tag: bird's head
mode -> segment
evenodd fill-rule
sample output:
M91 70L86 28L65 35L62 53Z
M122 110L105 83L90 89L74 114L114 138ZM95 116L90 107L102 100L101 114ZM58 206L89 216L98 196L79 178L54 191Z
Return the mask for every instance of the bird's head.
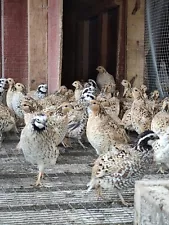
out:
M71 111L73 108L73 106L68 102L64 102L58 107L56 112L57 114L57 111L63 113L64 115Z
M167 98L166 97L163 101L162 108L163 111L169 112L169 99Z
M23 111L27 113L36 111L37 107L36 106L36 99L35 101L32 97L26 96L25 96L21 103L21 107Z
M126 88L131 88L131 83L127 80L123 79L121 82L121 85Z
M143 91L145 93L148 89L146 85L142 84L140 87L141 91Z
M135 86L132 90L132 94L134 99L138 99L142 97L142 93L141 93L140 89L136 88Z
M110 84L106 84L103 89L103 92L106 93L113 93L111 92L115 91L116 85L112 83L108 83Z
M91 111L93 114L97 115L99 112L101 107L100 103L96 100L91 100L89 103L89 108L88 106L89 112Z
M143 152L143 151L147 151L152 149L152 145L159 139L159 136L157 134L150 130L147 130L143 132L138 136L138 139L136 143L136 146L137 150Z
M58 93L59 93L63 95L68 91L67 87L64 85L63 85L59 88Z
M72 87L73 86L77 89L79 89L83 87L80 81L75 81L72 83Z
M97 88L97 86L96 82L92 79L88 79L87 83L88 83L89 86L94 86L92 87Z
M47 125L47 116L44 114L37 114L33 117L32 121L32 125L34 129L35 130L39 132L40 132L46 129Z
M16 90L19 92L25 93L26 91L26 90L25 86L21 83L16 83L15 86Z
M107 72L105 68L103 66L98 66L96 69L99 73L103 73Z
M157 100L160 96L160 94L158 90L154 90L151 96L153 98L151 99Z
M40 84L37 89L37 91L43 94L46 94L48 90L48 88L47 84Z
M7 81L9 86L14 86L15 84L15 82L13 78L8 78Z

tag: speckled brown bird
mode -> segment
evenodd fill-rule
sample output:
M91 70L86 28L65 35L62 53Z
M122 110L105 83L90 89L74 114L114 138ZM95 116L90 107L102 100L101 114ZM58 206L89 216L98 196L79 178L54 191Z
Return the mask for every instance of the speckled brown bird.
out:
M37 90L33 90L26 94L29 95L27 96L34 98L36 100L44 98L47 96L48 88L47 84L40 84L39 86L38 84Z
M56 130L52 125L49 118L44 114L35 114L33 118L28 122L21 132L20 141L17 148L21 148L25 157L26 160L32 164L38 166L39 172L37 180L35 186L37 186L41 185L41 178L43 175L45 167L49 165L55 165L57 161L59 155L58 142L58 134Z
M103 66L99 66L95 69L99 72L96 79L97 84L100 89L100 90L106 86L104 85L111 84L115 84L115 81L113 75L109 74ZM112 85L112 93L114 88Z
M20 106L21 106L21 103L26 94L25 93L25 87L24 85L20 83L16 83L15 86L15 91L12 98L12 106L13 110L18 118L23 119L24 117L23 113Z
M80 81L74 81L72 84L73 87L74 85L75 89L74 93L75 99L77 102L80 98L82 94L83 88L83 86Z
M14 93L16 90L15 86L15 82L14 79L10 78L7 79L8 83L8 87L9 85L7 92L6 97L6 101L8 108L12 111L10 112L14 112L13 109L12 104L12 100Z
M8 107L3 105L4 104L0 104L0 146L1 148L3 133L6 133L12 130L16 133L17 133L17 130L15 120L13 116L12 116L10 111Z
M162 132L165 132L166 130L169 126L169 99L167 98L163 100L163 104L161 110L156 114L154 116L151 123L151 128L154 132L158 134Z
M89 116L86 129L86 133L88 140L90 143L94 148L99 155L108 151L114 149L114 141L120 142L122 143L126 143L130 140L126 133L125 129L121 126L120 126L106 113L104 109L98 101L94 100L92 100L89 105L88 112Z
M124 88L123 95L124 98L132 98L132 92L131 83L127 80L123 79L121 83Z
M127 145L120 150L120 148L117 149L117 154L114 154L114 151L110 151L105 154L98 156L100 157L96 160L92 169L91 181L87 185L89 191L94 188L96 189L98 195L102 197L102 189L106 189L115 191L119 196L123 205L127 206L131 205L125 201L120 191L134 186L136 180L141 179L146 172L148 167L152 164L153 160L153 151L152 144L159 138L154 132L150 131L146 131L140 135L137 142L135 147L131 149L131 146Z
M131 107L131 117L132 125L135 131L139 134L147 130L151 129L152 114L147 107L145 100L142 98L142 94L139 88L133 88L132 92L134 100Z

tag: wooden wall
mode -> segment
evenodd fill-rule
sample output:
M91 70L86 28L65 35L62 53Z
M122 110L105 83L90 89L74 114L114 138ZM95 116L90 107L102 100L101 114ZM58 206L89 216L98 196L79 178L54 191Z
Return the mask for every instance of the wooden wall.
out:
M132 12L135 6L136 0L128 0L127 9L127 39L126 60L126 67L127 79L130 80L136 75L138 75L137 79L135 81L134 85L138 86L138 87L143 83L144 71L144 12L144 0L140 0L140 8L133 16Z
M47 81L48 66L47 57L48 59L47 50L47 31L48 33L47 24L48 2L47 0L28 0L28 89L34 89L41 83L46 83Z

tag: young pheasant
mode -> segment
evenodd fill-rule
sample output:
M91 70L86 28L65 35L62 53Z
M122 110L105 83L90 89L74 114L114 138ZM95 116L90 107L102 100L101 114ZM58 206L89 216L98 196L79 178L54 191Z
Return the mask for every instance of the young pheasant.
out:
M25 96L25 87L24 85L20 83L16 83L15 86L16 91L14 93L12 99L12 107L15 113L18 118L23 119L24 117L23 113L21 109L21 102Z
M8 87L9 85L6 96L6 101L7 105L10 110L10 111L14 113L12 105L12 99L14 94L16 90L15 85L15 81L11 78L9 78L7 79L8 83Z
M74 81L72 84L73 87L74 85L75 89L75 93L74 91L75 99L77 102L80 98L82 94L83 88L83 87L80 81Z
M161 111L156 114L153 118L151 124L151 128L154 132L158 134L162 132L165 132L169 125L169 99L167 98L165 99L164 99Z
M126 133L125 129L121 126L120 126L105 112L104 108L100 105L98 101L94 100L92 100L89 105L88 112L89 116L86 129L86 133L88 140L90 143L95 149L98 155L99 154L104 153L110 150L114 149L114 143L115 141L123 143L127 143L129 140L129 138Z
M145 131L139 136L135 147L132 150L131 146L127 145L122 147L121 152L119 146L117 149L118 153L114 155L114 152L110 151L105 154L99 156L94 165L92 169L91 181L87 184L89 192L94 187L97 191L100 197L102 188L112 190L118 193L122 203L126 206L130 205L123 199L122 193L121 195L121 190L126 189L130 187L133 187L136 180L141 179L146 172L148 168L153 161L153 153L152 144L159 138L154 132L150 131Z
M31 91L28 93L27 94L28 96L34 98L36 100L45 98L47 96L48 88L47 84L40 84L37 89L36 91Z
M96 79L97 84L100 89L101 90L105 85L110 84L115 84L115 81L113 75L109 74L103 66L99 66L95 69L99 72Z
M49 122L49 118L44 114L36 114L26 125L22 131L21 133L20 140L18 147L22 150L26 160L32 164L38 166L39 172L37 180L35 186L37 186L41 185L41 178L43 175L45 167L49 165L55 165L57 161L59 154L59 149L57 148L58 144L58 134L56 130L53 126L51 122Z
M4 104L0 104L0 147L2 143L2 137L3 133L10 132L8 131L14 130L12 131L17 132L17 130L15 120L13 116L12 116L10 111L8 107L3 105Z
M132 125L135 131L139 134L145 131L145 130L149 130L151 128L152 114L148 109L145 101L142 97L142 95L141 91L137 88L133 88L132 92L134 100L131 107L131 117Z

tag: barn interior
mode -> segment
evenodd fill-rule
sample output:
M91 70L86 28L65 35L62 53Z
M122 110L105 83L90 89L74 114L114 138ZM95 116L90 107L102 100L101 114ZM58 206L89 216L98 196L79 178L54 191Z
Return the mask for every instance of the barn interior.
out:
M92 0L64 0L63 3L63 49L62 72L62 83L69 87L71 87L72 82L75 80L81 80L85 81L89 78L96 79L97 74L96 67L100 65L104 66L116 79L117 65L118 36L119 26L119 6L114 3L114 1Z

